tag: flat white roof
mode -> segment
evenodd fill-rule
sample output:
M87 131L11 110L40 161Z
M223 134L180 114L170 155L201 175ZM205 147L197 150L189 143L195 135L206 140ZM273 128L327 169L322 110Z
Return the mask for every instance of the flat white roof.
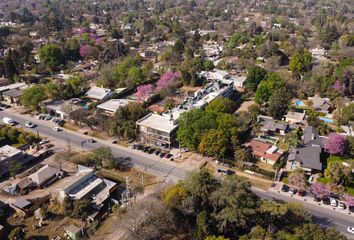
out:
M132 102L131 100L123 99L111 99L103 103L98 105L97 108L103 109L112 112L116 112L118 108L125 106L130 102Z
M158 130L164 132L172 132L178 125L174 123L173 119L172 122L169 118L156 114L148 114L148 115L141 119L137 121L137 124L141 126Z
M0 92L6 91L8 90L20 88L25 86L27 84L25 83L19 82L21 83L16 83L0 87Z
M0 148L0 160L4 160L5 159L16 155L22 152L22 151L9 145L6 145Z

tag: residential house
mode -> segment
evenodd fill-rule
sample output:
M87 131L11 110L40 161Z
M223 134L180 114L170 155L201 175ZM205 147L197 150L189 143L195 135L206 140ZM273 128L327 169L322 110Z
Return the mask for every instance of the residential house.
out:
M17 103L20 96L18 96L19 94L22 95L22 91L27 87L26 83L22 83L16 83L3 86L0 87L0 92L2 99L10 103L13 103L13 101ZM3 98L5 98L4 94L6 91L6 99ZM17 91L9 91L11 90L19 90Z
M97 105L97 108L104 110L108 115L114 115L115 112L121 107L128 105L129 102L133 102L131 100L123 99L111 99L107 101L102 103L102 104Z
M246 76L233 76L232 79L234 83L234 87L237 88L243 88L243 85L246 79Z
M30 209L32 205L33 204L25 199L16 199L9 204L11 208L12 208L17 212L22 214L26 216L29 212Z
M14 104L19 105L20 103L20 99L23 93L23 90L17 89L11 89L2 93L4 101L9 104Z
M113 92L109 89L97 87L95 86L96 87L92 87L85 95L89 98L94 100L98 100L101 101L107 98L112 95Z
M318 96L313 96L315 97L309 97L308 100L312 102L312 106L315 111L321 112L327 114L332 113L332 112L335 108L334 104L332 104L329 98L322 98Z
M82 108L82 106L74 103L76 103L75 99L72 99L68 101L60 100L54 100L44 104L49 114L59 117L63 119L67 119L70 113Z
M285 121L289 123L296 124L300 123L304 123L305 118L306 114L305 112L301 113L302 112L294 112L290 111L283 117L285 117Z
M170 148L174 145L176 133L178 125L172 115L168 117L151 113L136 122L140 132L140 141L145 144L151 146L162 148Z
M312 55L315 59L320 60L325 59L326 50L325 49L320 47L317 47L310 50L310 51Z
M290 130L290 127L288 123L281 121L275 120L271 117L260 115L258 117L258 123L260 124L261 128L262 131L270 135L279 134L283 136ZM292 124L292 128L294 127Z
M260 160L272 165L276 163L280 158L282 156L282 152L279 151L277 147L272 145L268 143L264 140L259 138L254 138L256 139L253 139L249 142L243 145L246 147L250 149L251 149L252 153L255 157L259 158Z
M297 168L301 168L305 171L309 173L315 172L322 171L323 167L321 160L321 154L323 150L323 146L325 137L319 136L318 131L314 127L310 126L305 128L303 138L303 145L296 148L294 147L290 149L288 157L286 169L289 171L293 171Z

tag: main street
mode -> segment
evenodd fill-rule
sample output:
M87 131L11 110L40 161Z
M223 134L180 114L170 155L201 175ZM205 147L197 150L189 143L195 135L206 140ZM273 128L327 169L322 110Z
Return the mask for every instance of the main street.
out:
M177 163L151 155L115 144L97 139L97 142L93 143L87 142L88 136L66 129L60 132L56 132L52 129L55 125L51 122L36 119L27 115L22 115L5 111L7 112L0 112L0 118L9 117L18 122L17 127L24 127L25 121L30 121L37 125L35 128L31 129L27 128L26 130L36 133L38 132L41 136L47 137L55 142L59 142L65 145L69 145L73 148L87 150L87 151L102 147L111 147L114 157L125 159L131 166L163 178L166 181L171 181L175 182L186 177L187 173L192 170L184 168ZM347 235L346 228L350 226L354 227L354 217L341 214L335 211L301 201L304 207L310 211L314 215L317 222L324 227L333 226ZM286 201L298 201L298 200L273 192L254 189L253 190L256 194L263 199L273 200L274 198Z

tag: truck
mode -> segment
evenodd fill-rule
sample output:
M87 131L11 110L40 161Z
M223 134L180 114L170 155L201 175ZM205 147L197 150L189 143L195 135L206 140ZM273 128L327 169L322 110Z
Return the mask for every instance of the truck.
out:
M12 126L15 125L15 121L8 117L5 117L2 119L4 123Z

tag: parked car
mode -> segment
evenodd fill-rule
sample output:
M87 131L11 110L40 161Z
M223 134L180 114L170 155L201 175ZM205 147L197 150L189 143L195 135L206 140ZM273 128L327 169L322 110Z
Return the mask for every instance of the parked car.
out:
M160 158L162 158L167 154L162 152L160 155Z
M352 234L354 234L354 227L348 227L347 229L347 233L348 232Z
M50 142L48 141L50 140L44 139L40 141L39 144L42 145Z
M354 206L349 206L348 208L351 213L354 213Z
M156 149L150 148L147 152L148 154L152 154L155 150Z
M302 197L306 196L306 191L298 191L298 195Z
M89 138L88 141L90 143L95 143L97 141L92 138Z
M229 169L225 172L227 175L234 175L235 173L236 172Z
M144 147L143 150L144 152L148 152L150 148L151 147L146 146L148 147Z
M65 121L63 120L61 120L57 122L58 127L59 126L63 126L65 123Z
M321 199L316 197L314 199L315 202L321 202Z
M323 203L323 204L327 205L331 205L329 204L331 203L329 198L324 198L322 199Z
M330 205L334 207L337 207L338 205L338 201L334 198L330 198Z
M297 189L293 188L290 188L289 191L289 193L293 195L297 193Z
M338 205L339 209L344 210L346 209L346 207L345 203L341 202L340 201Z
M155 153L156 156L158 156L161 152L162 151L156 150Z
M16 125L16 121L15 121L12 119L8 117L4 117L2 120L4 123L9 125L12 126Z
M52 128L52 129L57 132L61 131L61 128L57 127L56 127Z
M165 158L168 159L172 157L173 155L169 153L165 155Z
M29 121L26 121L25 126L29 128L32 128L36 126L31 122Z
M48 121L52 119L52 116L51 115L47 115L44 119L44 120Z
M289 190L289 186L285 184L284 184L281 189L282 192L288 192Z

